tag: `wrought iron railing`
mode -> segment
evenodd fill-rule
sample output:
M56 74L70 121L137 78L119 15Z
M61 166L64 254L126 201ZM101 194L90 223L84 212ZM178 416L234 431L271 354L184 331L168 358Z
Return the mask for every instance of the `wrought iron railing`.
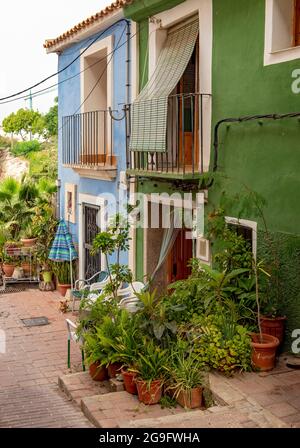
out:
M108 110L100 110L98 111L87 112L68 116L64 116L62 120L62 154L63 164L73 166L85 167L90 166L97 166L114 165L115 161L111 151L112 139L112 126Z
M151 139L153 143L153 151L131 150L130 145L131 123L131 105L126 106L127 159L127 169L158 174L199 174L203 173L203 113L204 97L211 96L197 93L171 95L168 99L168 111L166 141L166 151L163 152L155 151L155 137L156 129L151 129L152 134ZM141 129L141 138L145 138Z

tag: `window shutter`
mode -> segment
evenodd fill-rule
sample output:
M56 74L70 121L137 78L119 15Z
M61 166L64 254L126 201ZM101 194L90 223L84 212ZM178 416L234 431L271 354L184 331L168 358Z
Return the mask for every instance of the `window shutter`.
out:
M166 152L167 108L168 110L168 97L177 85L183 74L188 64L194 49L198 35L198 18L190 21L181 27L170 30L165 44L159 56L156 68L153 74L144 88L141 92L132 106L132 123L130 145L130 151Z

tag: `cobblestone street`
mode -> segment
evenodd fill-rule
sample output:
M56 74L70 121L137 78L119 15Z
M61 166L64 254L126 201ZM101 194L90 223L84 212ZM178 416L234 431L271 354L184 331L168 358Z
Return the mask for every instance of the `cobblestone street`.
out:
M92 426L75 404L67 399L59 390L57 383L58 376L67 372L67 333L65 320L68 315L58 312L59 296L54 292L41 293L39 290L33 289L18 293L4 294L0 296L0 329L5 330L6 342L6 354L0 354L0 427L88 427ZM25 327L20 319L45 316L49 319L49 325L32 327ZM71 355L72 364L76 368L80 366L80 351L73 343Z

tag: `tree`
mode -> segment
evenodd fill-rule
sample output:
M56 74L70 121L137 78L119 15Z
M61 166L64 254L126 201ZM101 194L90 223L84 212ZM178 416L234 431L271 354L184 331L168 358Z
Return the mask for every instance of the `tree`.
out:
M45 126L49 136L56 136L58 133L58 97L56 97L54 101L55 101L55 105L50 108L48 112L45 116L44 118L45 122Z
M3 130L8 133L15 134L19 134L24 142L26 139L26 134L36 134L40 136L44 135L45 129L45 121L43 116L37 111L26 109L19 109L16 113L12 113L2 121Z

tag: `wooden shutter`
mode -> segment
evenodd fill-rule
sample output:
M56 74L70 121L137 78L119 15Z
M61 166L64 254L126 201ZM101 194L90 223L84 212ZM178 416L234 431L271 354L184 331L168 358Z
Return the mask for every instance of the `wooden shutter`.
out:
M300 0L295 0L295 4L294 21L294 42L295 46L299 46L300 44Z

